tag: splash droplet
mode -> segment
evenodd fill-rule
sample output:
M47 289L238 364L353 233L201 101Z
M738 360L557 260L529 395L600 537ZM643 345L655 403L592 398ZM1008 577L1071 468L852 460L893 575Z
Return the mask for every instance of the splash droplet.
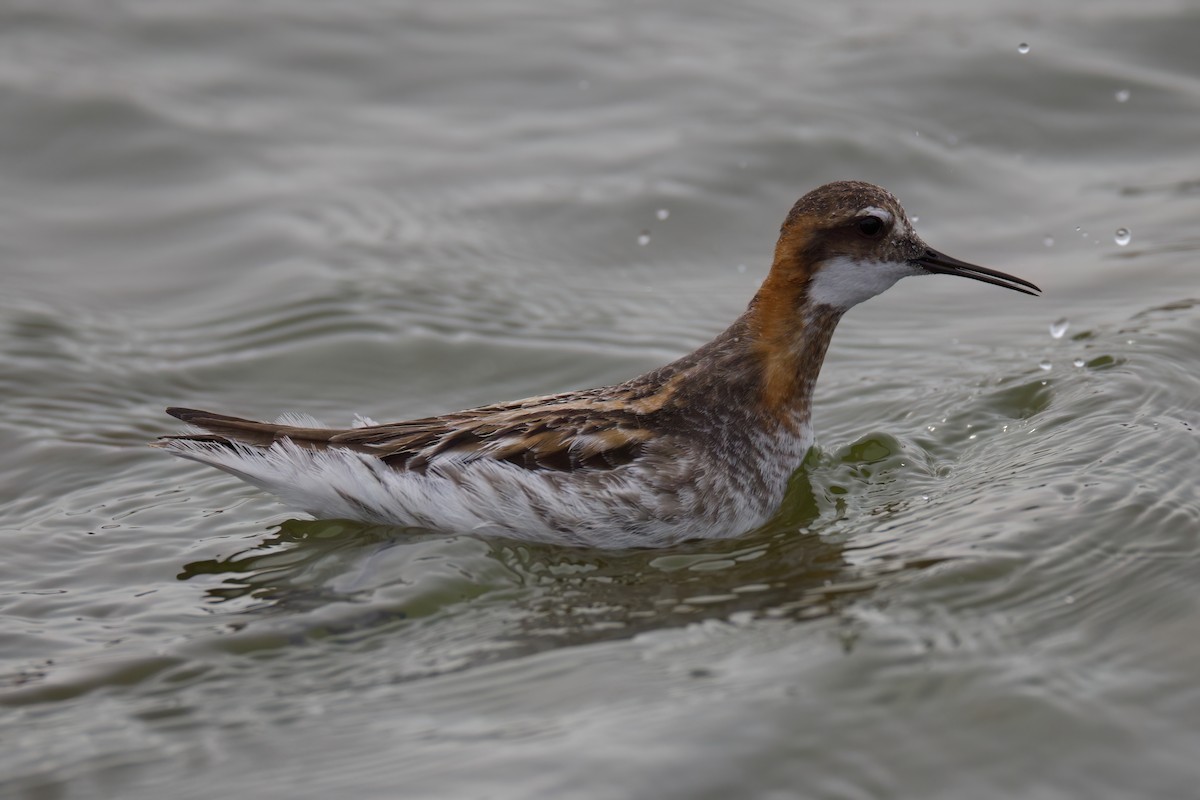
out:
M1131 92L1127 89L1120 89L1115 92L1115 98L1118 103L1125 103L1131 98Z
M1061 339L1065 334L1069 327L1069 320L1065 318L1061 318L1050 324L1049 329L1050 335L1055 339Z
M1085 366L1085 361L1081 358L1077 358L1073 360L1073 364L1076 368L1080 368Z
M1131 234L1128 228L1118 228L1115 232L1114 239L1116 244L1123 247L1129 244L1131 240Z
M668 219L670 215L670 211L665 208L661 208L656 211L656 215L657 219L661 221Z
M1028 43L1023 42L1019 44L1017 49L1020 54L1025 54L1029 52L1030 48Z
M1044 246L1048 248L1053 247L1055 243L1055 239L1051 236L1047 235L1043 241Z
M1052 363L1048 360L1042 360L1038 365L1039 368L1044 371L1050 371L1052 368Z
M637 244L640 246L645 246L649 244L651 239L650 235L648 231L642 231L637 238Z

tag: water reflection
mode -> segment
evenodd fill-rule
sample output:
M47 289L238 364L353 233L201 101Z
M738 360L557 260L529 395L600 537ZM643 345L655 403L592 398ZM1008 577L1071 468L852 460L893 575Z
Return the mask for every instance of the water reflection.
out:
M901 442L877 433L830 455L814 450L805 468L797 473L780 513L759 531L731 540L691 542L665 550L594 550L433 534L428 532L343 521L288 520L256 545L229 556L186 563L178 576L179 580L221 579L204 590L211 603L233 604L230 631L270 620L285 625L290 643L314 638L398 635L396 628L421 619L449 615L476 631L477 656L468 663L559 647L585 644L713 619L745 622L756 619L807 620L834 614L899 571L924 568L943 559L932 556L911 560L847 545L836 524L857 506L857 497L896 482L907 466ZM907 505L878 495L868 513L887 518Z

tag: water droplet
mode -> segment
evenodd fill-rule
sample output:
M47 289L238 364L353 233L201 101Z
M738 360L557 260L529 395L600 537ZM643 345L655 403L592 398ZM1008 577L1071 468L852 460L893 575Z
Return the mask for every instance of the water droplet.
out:
M1115 92L1115 98L1118 103L1125 103L1130 99L1131 93L1129 89L1120 89Z
M637 244L640 246L645 246L649 244L651 239L650 235L648 231L642 231L637 238Z
M977 438L977 434L971 434L968 438L969 440L973 440Z
M1042 360L1038 365L1041 370L1045 371L1049 371L1052 369L1052 365L1050 361L1046 360Z
M920 135L920 131L915 129L914 134L917 137L921 136Z
M911 222L915 223L919 222L920 217L917 215L915 215L911 217Z
M1074 603L1075 599L1073 595L1068 594L1064 598L1064 604L1070 605Z
M1069 320L1065 318L1061 318L1050 324L1049 329L1050 335L1055 339L1061 339L1065 334L1069 327Z
M1073 359L1073 365L1078 368L1084 367L1085 363L1084 359L1080 358Z
M1043 241L1044 246L1048 248L1053 247L1055 243L1055 239L1051 236L1047 235Z
M1129 244L1131 240L1131 234L1128 228L1118 228L1115 232L1114 238L1115 242L1118 246L1125 246Z
M745 264L738 264L736 268L739 273L743 274L746 272L747 268Z
M656 216L658 220L666 220L670 215L669 210L665 208L661 208L656 211Z
M928 432L935 432L937 429L937 427L933 425L928 425L926 429L927 429Z
M1020 54L1025 54L1029 52L1030 48L1028 43L1023 42L1019 44L1017 49Z
M1080 226L1076 226L1075 228L1076 232L1080 232L1082 231L1082 227Z

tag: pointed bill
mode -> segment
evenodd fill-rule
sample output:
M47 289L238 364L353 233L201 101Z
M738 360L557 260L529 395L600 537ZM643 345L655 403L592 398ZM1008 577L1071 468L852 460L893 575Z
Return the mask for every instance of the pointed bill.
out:
M1010 289L1027 294L1037 296L1041 291L1039 287L1028 281L1014 276L961 261L930 248L924 254L913 260L913 263L931 273L952 275L969 278Z

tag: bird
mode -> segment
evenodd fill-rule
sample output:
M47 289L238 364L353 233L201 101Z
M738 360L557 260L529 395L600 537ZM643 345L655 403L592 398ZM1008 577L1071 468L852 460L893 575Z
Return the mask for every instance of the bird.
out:
M176 406L166 412L194 428L192 433L162 437L154 444L177 456L210 465L272 493L289 506L315 517L589 548L663 548L688 540L738 537L764 524L781 505L788 483L814 441L811 419L814 386L836 326L846 310L886 290L903 277L933 274L955 275L1036 296L1042 291L1027 280L952 258L928 246L915 232L899 200L884 188L861 181L836 181L811 190L795 203L782 224L770 270L743 314L714 339L669 364L617 384L482 406L447 414L385 424L362 420L352 428L325 428L296 417L264 422Z

